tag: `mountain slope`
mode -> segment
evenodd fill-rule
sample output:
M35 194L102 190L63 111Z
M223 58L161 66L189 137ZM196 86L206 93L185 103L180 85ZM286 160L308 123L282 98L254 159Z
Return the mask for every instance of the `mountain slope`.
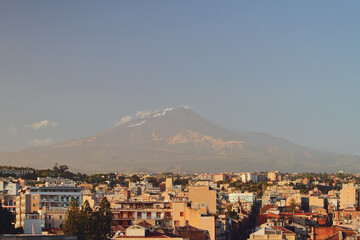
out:
M298 146L286 140L261 133L239 133L227 130L211 123L190 110L182 108L175 108L156 112L145 117L127 122L119 126L90 137L47 146L26 149L20 152L8 153L0 153L0 165L28 166L40 168L51 167L56 162L67 165L76 170L89 172L110 171L115 172L127 169L147 169L157 171L172 171L176 170L191 171L259 171L274 170L300 172L305 171L319 172L344 170L353 172L359 170L360 157L352 155L342 155L317 151L310 148Z

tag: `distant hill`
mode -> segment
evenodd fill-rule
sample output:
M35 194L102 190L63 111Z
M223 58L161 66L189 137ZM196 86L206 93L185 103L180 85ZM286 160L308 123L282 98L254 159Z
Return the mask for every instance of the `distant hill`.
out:
M124 123L119 126L89 137L47 146L28 148L18 152L6 152L0 153L0 165L28 166L38 168L51 168L55 162L69 165L72 169L84 172L114 172L143 170L156 171L216 172L225 171L257 171L278 170L288 172L336 172L340 170L351 172L356 172L360 170L360 157L353 155L343 155L319 151L306 147L299 146L287 140L262 133L249 132L245 133L238 133L216 126L190 110L182 108L174 108L155 112L145 117Z

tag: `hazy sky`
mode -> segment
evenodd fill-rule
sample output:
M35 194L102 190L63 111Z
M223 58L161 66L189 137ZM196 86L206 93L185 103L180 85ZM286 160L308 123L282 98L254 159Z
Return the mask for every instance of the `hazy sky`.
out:
M360 1L354 1L136 1L46 1L33 1L0 0L0 151L17 150L27 147L89 136L112 127L124 116L133 115L140 110L150 110L185 105L212 122L233 130L264 132L290 140L298 144L332 152L360 154L360 65Z

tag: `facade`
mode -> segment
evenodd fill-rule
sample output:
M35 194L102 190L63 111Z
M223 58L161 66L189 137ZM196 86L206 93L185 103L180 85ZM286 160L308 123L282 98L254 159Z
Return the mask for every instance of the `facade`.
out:
M350 183L348 184L344 184L341 190L340 191L340 209L344 209L350 207L359 207L359 196L360 198L359 186L354 184L355 183Z
M11 181L6 181L2 180L4 181L0 181L0 192L2 192L6 195L12 196L16 196L19 195L18 191L19 191L21 187L20 183Z
M223 182L229 180L229 176L226 174L223 173L219 174L215 174L214 177L214 182L221 182L219 181Z
M327 209L327 204L328 202L326 197L314 196L310 196L309 199L309 208L310 212L314 211L316 209L320 208Z
M258 175L257 174L249 173L243 173L241 176L241 181L245 183L250 181L255 182L259 181L258 180L258 177L257 179Z
M173 178L166 178L166 191L172 191L173 185Z
M124 201L112 205L113 231L116 232L120 226L124 227L131 226L133 223L138 222L145 220L152 225L160 227L166 229L172 228L172 202L140 201Z
M282 227L275 227L265 226L263 227L262 227L255 232L251 234L250 235L249 240L264 240L268 239L279 240L294 240L296 239L296 235L294 232L290 231L289 230Z
M74 187L28 187L21 190L20 194L17 198L16 203L16 223L15 227L22 227L27 214L30 214L35 212L40 213L46 217L48 212L55 210L66 210L70 203L71 199L76 199L80 205L82 202L82 193L80 188ZM48 223L49 224L43 227L47 228L54 228L54 224Z
M199 206L206 206L208 209L208 213L211 214L217 214L218 206L218 195L217 191L210 188L211 187L203 186L190 186L189 189L189 201L191 201L191 204L193 208L197 208Z
M268 172L267 176L268 180L272 181L274 182L279 181L279 172L277 171L270 171L272 172Z
M254 193L248 193L234 192L229 194L229 202L232 203L240 202L240 200L243 200L247 202L251 203L251 205L255 202L256 198L256 194Z
M336 225L351 224L359 221L357 220L360 219L360 208L345 208L347 209L336 210L334 211L333 216L333 224Z

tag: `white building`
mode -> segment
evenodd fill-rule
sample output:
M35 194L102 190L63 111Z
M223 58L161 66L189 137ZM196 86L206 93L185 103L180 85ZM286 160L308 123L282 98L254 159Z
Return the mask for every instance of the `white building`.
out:
M255 193L248 193L234 192L229 194L229 202L232 203L240 202L242 200L246 201L251 203L251 205L255 202L256 198L256 197Z
M257 182L258 180L258 176L257 174L249 173L243 173L241 176L242 183L243 182L245 183L250 181L254 182Z

